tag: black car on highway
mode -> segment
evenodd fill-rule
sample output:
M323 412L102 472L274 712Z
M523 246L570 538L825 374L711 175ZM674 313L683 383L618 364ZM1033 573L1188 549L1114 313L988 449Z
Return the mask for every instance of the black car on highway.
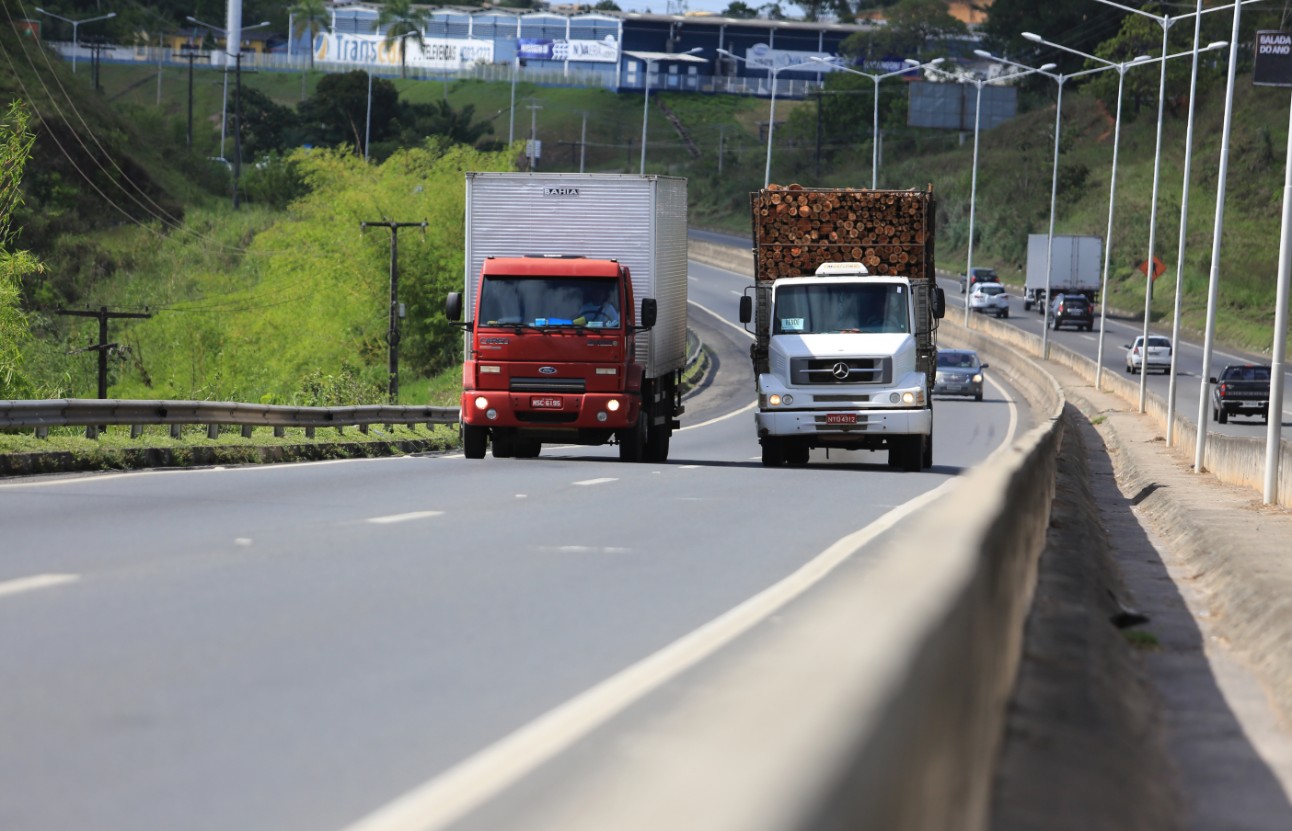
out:
M1087 331L1091 331L1093 327L1094 315L1093 305L1085 295L1079 294L1060 294L1055 295L1049 309L1049 322L1052 329L1057 330L1062 326L1067 325L1075 326L1079 329L1083 328Z

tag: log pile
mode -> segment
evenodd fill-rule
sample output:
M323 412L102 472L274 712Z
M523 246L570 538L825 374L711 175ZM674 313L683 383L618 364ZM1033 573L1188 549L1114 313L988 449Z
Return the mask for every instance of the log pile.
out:
M918 279L934 279L933 249L935 206L931 185L928 190L811 189L795 184L783 186L773 184L751 195L756 279L763 282L790 276L811 275L822 262L862 262L871 274L896 274Z

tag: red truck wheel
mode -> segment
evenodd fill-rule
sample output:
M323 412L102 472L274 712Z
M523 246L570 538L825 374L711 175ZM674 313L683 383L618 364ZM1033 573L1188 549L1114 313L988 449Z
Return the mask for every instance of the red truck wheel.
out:
M468 425L462 425L462 434L464 453L467 459L483 459L486 452L488 432L486 428Z

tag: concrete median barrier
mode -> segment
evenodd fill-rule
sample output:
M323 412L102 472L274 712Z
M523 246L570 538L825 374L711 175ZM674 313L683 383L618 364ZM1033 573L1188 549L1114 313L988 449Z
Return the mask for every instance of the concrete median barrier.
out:
M1043 422L873 541L867 568L841 568L784 609L669 693L674 703L610 742L592 741L578 753L577 772L548 782L525 813L527 829L647 831L674 827L724 831L831 828L978 829L986 827L994 771L1053 498L1059 445L1063 440L1065 397L1058 385L1024 351L999 350L992 343L991 366L1027 395ZM942 338L966 346L988 346L984 335L944 322Z

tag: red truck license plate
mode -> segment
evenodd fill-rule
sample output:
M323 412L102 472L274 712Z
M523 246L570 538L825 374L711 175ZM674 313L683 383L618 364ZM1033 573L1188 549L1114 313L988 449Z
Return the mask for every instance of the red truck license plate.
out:
M848 413L834 413L826 415L826 424L855 424L857 419L856 414Z
M560 409L562 406L562 399L555 397L531 397L531 407L535 408L554 409Z

